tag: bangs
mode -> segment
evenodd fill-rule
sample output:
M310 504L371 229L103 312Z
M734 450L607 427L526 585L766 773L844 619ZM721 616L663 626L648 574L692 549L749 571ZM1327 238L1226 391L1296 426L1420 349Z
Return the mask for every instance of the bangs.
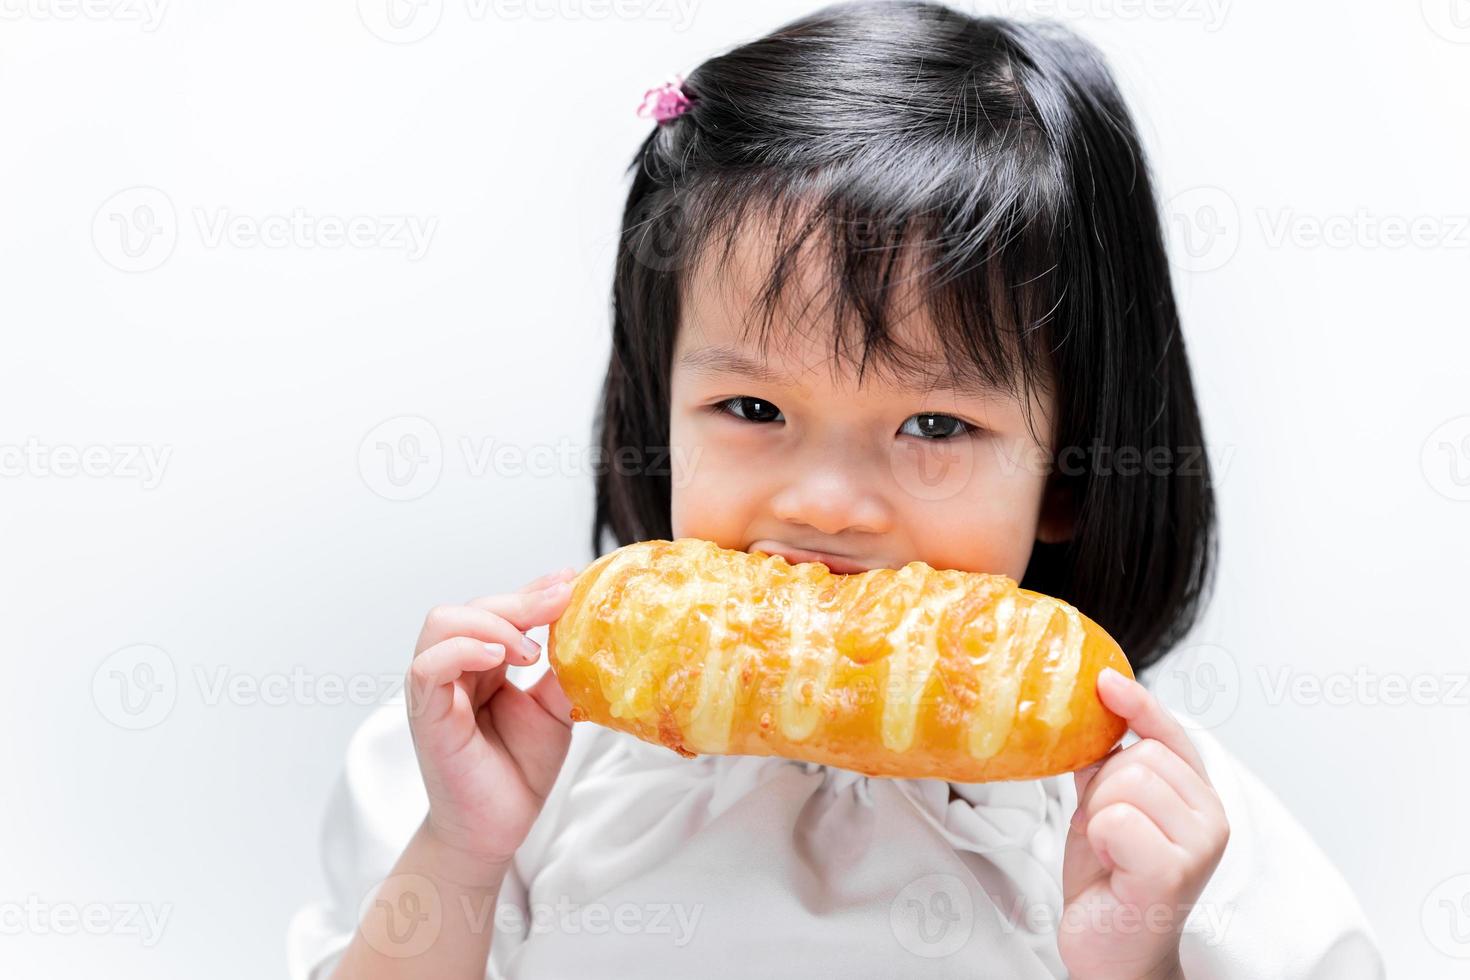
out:
M912 140L832 161L797 176L774 170L706 177L694 185L655 191L635 233L677 243L678 260L667 264L683 307L696 276L726 280L744 244L756 240L762 250L746 322L763 348L778 345L797 322L829 324L833 372L852 370L861 385L868 373L915 389L944 384L963 392L1000 393L1018 399L1035 436L1031 396L1052 387L1052 319L1062 295L1057 224L1062 209L1053 157L1042 151L1036 129L1020 120L997 120L981 160L974 144L955 139L940 151ZM918 344L900 339L899 324L920 313L930 335Z
M915 390L942 385L1016 398L1038 445L1049 447L1053 465L1046 494L1069 527L1065 539L1035 542L1022 585L1082 608L1124 647L1136 672L1152 664L1188 631L1203 603L1214 562L1215 506L1202 427L1172 288L1160 216L1141 141L1100 51L1064 27L974 16L920 0L861 0L829 6L698 65L681 84L688 110L653 127L632 160L612 288L612 344L596 430L599 448L610 457L626 447L668 446L673 352L694 291L712 282L767 351L796 332L830 331L831 370L863 379L870 372ZM609 531L620 543L670 535L671 480L665 473L608 471L597 475L593 554ZM1037 435L1037 392L1051 394L1051 439Z

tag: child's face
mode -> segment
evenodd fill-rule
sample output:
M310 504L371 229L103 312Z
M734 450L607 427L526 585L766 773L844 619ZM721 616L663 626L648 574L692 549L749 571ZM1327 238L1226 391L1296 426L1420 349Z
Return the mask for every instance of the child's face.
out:
M1022 404L1011 394L896 383L884 366L870 363L860 388L846 364L833 376L831 324L802 313L803 301L788 299L772 327L773 348L758 349L755 331L743 338L742 323L765 268L746 234L728 264L702 263L688 284L674 358L671 395L672 534L705 538L727 548L779 553L794 561L824 559L838 573L922 561L935 567L1023 576L1035 541L1064 538L1068 530L1051 502L1044 507L1047 450L1030 436ZM894 336L908 349L929 350L927 316L921 309L901 319ZM1053 397L1040 392L1032 403L1037 432L1052 433ZM944 368L943 356L922 359L927 372ZM795 275L788 291L803 294Z

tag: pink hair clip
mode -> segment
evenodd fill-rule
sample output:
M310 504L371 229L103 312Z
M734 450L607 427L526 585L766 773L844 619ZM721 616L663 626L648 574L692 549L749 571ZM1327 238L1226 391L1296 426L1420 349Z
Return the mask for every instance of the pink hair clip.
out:
M675 74L670 81L646 91L642 104L638 107L637 115L642 118L652 118L661 123L679 116L689 109L692 103L681 89L683 82L682 76Z

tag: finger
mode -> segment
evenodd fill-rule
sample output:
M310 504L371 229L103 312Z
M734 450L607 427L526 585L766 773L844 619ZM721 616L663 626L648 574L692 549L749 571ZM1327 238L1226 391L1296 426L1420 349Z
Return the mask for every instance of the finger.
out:
M535 591L488 596L472 600L469 606L497 614L523 631L552 622L561 615L572 592L571 582L559 581Z
M1093 763L1074 771L1074 783L1079 806L1090 784L1104 765L1122 751L1121 746L1114 746L1107 755Z
M1100 789L1102 782L1123 767L1138 764L1149 768L1169 783L1190 808L1202 814L1218 811L1218 799L1206 781L1170 748L1158 740L1150 738L1139 740L1105 760L1101 772L1091 780L1087 789L1079 798L1079 809L1089 806L1092 795Z
M563 721L551 715L530 691L507 684L489 705L493 724L502 744L533 790L544 798L550 791L569 747L571 731Z
M572 566L567 566L559 570L542 575L523 586L517 592L523 594L536 591L561 581L571 580L577 573L577 569Z
M510 662L522 665L534 662L540 654L540 645L524 634L515 625L491 611L470 606L437 606L427 616L416 649L422 651L450 637L461 636L471 637L486 642L497 642L503 644Z
M1102 760L1073 772L1074 782L1079 807L1089 785L1101 768Z
M1203 763L1185 729L1150 691L1134 679L1129 678L1112 668L1104 668L1098 676L1097 689L1103 704L1128 722L1131 729L1141 738L1152 738L1167 746L1208 782L1208 776Z
M1110 871L1136 883L1147 883L1156 888L1160 882L1169 882L1186 860L1186 856L1147 815L1131 804L1119 802L1101 810L1089 821L1086 832L1089 844Z
M450 712L453 706L457 681L466 673L491 671L505 663L505 646L499 643L487 643L465 636L455 636L434 645L415 657L409 668L407 700L410 718L419 717L435 723Z
M571 716L571 705L560 685L553 670L547 669L527 691L528 695L534 700L550 715L569 727L573 724Z
M1204 831L1200 814L1191 808L1170 783L1152 769L1139 763L1129 763L1113 771L1106 779L1099 781L1097 790L1091 795L1086 808L1078 807L1084 819L1090 822L1091 817L1117 803L1128 803L1147 815L1171 841L1187 849L1203 843Z

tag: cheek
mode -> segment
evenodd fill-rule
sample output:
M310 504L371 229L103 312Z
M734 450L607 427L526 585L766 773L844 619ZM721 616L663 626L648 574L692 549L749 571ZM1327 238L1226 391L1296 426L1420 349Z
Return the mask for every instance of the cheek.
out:
M1029 563L1038 528L1045 477L1022 468L987 465L983 453L961 488L942 499L917 500L905 493L903 522L908 529L914 552L936 567L1005 574L1019 581Z
M750 508L761 499L762 488L755 481L748 459L716 440L702 440L696 426L671 420L671 458L680 461L671 478L671 528L674 537L698 537L713 541L723 547L740 548L747 542L741 539L749 523Z

